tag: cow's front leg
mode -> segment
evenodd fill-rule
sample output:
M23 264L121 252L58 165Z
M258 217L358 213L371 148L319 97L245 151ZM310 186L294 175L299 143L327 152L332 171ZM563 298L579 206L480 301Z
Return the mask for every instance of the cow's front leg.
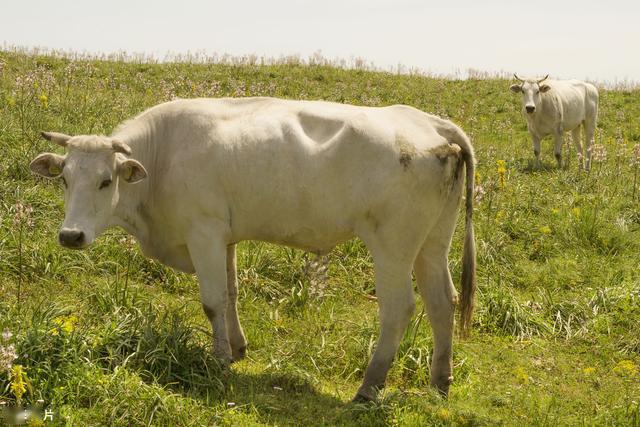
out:
M534 151L535 161L535 166L538 167L540 166L540 156L541 138L536 135L532 135L533 153Z
M188 249L199 280L201 301L205 313L210 321L213 332L214 354L223 364L229 364L232 359L232 355L228 335L226 318L228 301L226 258L227 258L227 245L223 238L223 234L219 230L213 229L201 229L192 233L188 240Z
M226 318L232 357L234 361L239 360L245 357L247 344L243 330L241 326L237 310L237 297L238 293L237 280L236 251L236 244L227 246L226 264L227 274L227 284L228 298Z
M555 158L557 162L557 167L560 168L562 167L562 152L563 140L562 133L563 132L559 131L554 134L554 152Z

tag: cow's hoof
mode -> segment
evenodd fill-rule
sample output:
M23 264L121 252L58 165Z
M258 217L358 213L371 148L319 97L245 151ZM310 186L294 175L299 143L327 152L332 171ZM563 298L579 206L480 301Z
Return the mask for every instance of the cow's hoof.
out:
M375 401L377 397L378 393L385 385L372 386L368 386L362 385L357 392L355 397L353 398L352 402L357 403L362 403L366 402Z
M450 376L442 378L440 380L431 384L438 392L443 398L447 398L449 393L449 389L451 384L453 381L453 376Z
M358 392L352 400L351 402L354 403L358 403L360 404L369 402L373 401L373 398L366 396Z
M220 367L220 368L225 369L229 367L232 362L232 358L228 355L224 354L220 354L214 353L214 357L215 359L218 363Z
M232 362L235 362L243 359L246 357L247 347L246 345L245 345L235 350L232 351Z
M448 398L449 390L449 385L442 387L436 387L436 389L439 394L442 398L446 399Z

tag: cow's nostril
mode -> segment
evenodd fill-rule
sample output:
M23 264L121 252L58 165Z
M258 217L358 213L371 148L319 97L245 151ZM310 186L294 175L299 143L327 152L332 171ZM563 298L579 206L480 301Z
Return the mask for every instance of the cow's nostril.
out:
M62 230L59 234L59 238L60 244L66 247L73 248L77 248L82 246L84 242L85 236L83 231L77 230Z
M74 243L78 246L79 246L83 243L84 239L84 233L81 231L74 236L73 235Z
M526 106L526 109L527 113L533 113L535 110L535 106Z

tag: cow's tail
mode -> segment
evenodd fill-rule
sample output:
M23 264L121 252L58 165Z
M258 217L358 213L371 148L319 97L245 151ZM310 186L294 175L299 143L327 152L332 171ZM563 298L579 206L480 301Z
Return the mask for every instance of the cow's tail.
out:
M460 331L462 336L467 336L469 331L475 306L476 280L476 249L473 224L473 211L475 167L475 160L474 151L470 140L466 134L458 127L447 121L441 133L448 141L457 144L461 149L462 159L465 165L466 175L465 208L465 232L462 262L460 312Z

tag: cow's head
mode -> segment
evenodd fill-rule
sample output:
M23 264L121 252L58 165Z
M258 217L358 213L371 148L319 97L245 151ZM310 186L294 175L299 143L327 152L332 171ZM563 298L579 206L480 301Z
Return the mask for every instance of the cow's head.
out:
M49 178L60 178L64 187L65 207L65 218L59 232L59 243L67 248L79 249L87 247L108 225L120 197L119 188L120 184L127 185L142 181L147 175L146 169L137 161L127 157L131 154L131 149L127 144L106 136L71 136L50 132L43 132L42 137L66 148L68 152L64 156L51 153L40 154L30 163L30 169L41 176Z
M510 90L515 93L522 93L523 97L523 105L524 111L529 114L534 114L539 107L541 100L541 93L545 93L552 88L548 85L543 83L548 77L548 75L541 79L537 80L533 79L533 80L528 79L526 80L520 79L515 73L514 76L520 83L511 85Z

